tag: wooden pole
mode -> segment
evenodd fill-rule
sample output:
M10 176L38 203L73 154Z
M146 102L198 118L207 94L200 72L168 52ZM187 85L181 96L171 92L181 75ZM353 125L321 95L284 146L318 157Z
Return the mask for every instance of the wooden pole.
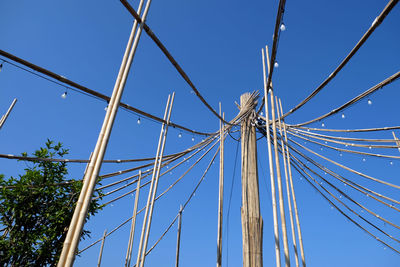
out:
M277 213L276 194L276 190L274 172L273 159L271 147L271 143L269 123L269 116L268 95L267 82L265 62L265 58L264 49L262 49L263 72L264 80L264 96L265 94L264 100L265 104L266 128L267 137L268 153L269 164L270 176L271 189L272 199L273 221L274 225L275 252L276 262L276 266L279 267L281 266L280 257L280 247L279 234L278 217ZM268 47L265 48L268 54ZM268 62L268 68L269 66L269 59Z
M290 157L289 148L290 147L286 146L286 154L287 158L289 175L291 190L291 194L294 208L298 235L300 252L302 260L302 266L304 267L306 266L304 249L303 244L303 242L301 230L297 204L294 188L291 169L291 162ZM287 143L288 142L286 129L286 125L285 123L283 128L284 130L285 142ZM279 101L280 109L281 110L281 114L283 114L283 111L281 101Z
M243 267L263 267L262 254L262 240L263 222L260 214L259 191L258 179L257 160L256 135L253 121L255 116L254 109L251 114L246 118L242 119L241 126L241 144L242 158L241 162L242 170L242 205L241 209L243 249ZM246 108L250 95L249 93L245 93L240 97L241 109Z
M181 204L179 214L178 228L177 233L177 239L176 256L176 262L175 267L179 267L179 262L180 244L181 229L182 219L182 214L183 208Z
M217 245L217 267L221 267L222 265L222 233L223 211L223 204L224 170L224 126L223 121L220 120L219 126L220 126L220 158L219 181L219 189L218 212L218 222ZM221 101L219 104L219 114L224 120L224 116L225 115L221 114Z
M129 71L131 65L139 42L143 26L140 26L136 32L137 24L135 21L131 33L125 52L110 101L100 133L94 150L93 155L86 173L80 195L73 214L66 238L64 242L63 247L57 267L71 267L75 259L76 252L83 228L87 215L89 204L90 204L96 182L102 163L113 125ZM147 0L147 2L143 13L142 20L145 21L150 6L151 0ZM144 0L141 0L139 7L140 11Z
M141 169L140 171L139 169L139 174L135 196L134 206L132 219L130 233L128 244L127 252L126 257L125 266L128 267L130 266L131 256L132 252L133 244L135 229L136 221L137 211L139 196L140 186L142 175Z
M102 240L99 254L97 267L100 267L102 258L103 250L106 236L107 230L108 229L105 229Z
M9 115L17 101L16 97L11 104L5 115L2 116L0 120L0 129L1 129Z
M281 121L280 117L282 114L279 109L278 100L276 96L275 98L277 109L278 118L279 130L281 137L281 146L282 156L284 164L284 169L286 186L286 190L288 203L289 215L291 227L292 239L295 256L296 267L299 267L299 262L297 248L296 235L293 216L292 206L291 202L290 193L289 181L287 164L286 157L286 152L285 143L283 137L283 133Z
M149 210L148 215L147 222L147 226L145 232L145 236L143 245L143 249L141 253L141 258L138 257L136 267L143 267L144 265L146 254L148 240L152 221L152 216L154 207L154 203L158 185L159 177L161 166L163 154L165 146L167 133L168 131L168 127L171 115L172 108L174 100L175 93L173 93L170 101L168 113L166 121L165 130L160 133L163 134L162 139L161 151L160 152L159 157L156 158L156 162L155 169L156 170L154 182L154 187L151 193L152 193L151 197L151 201L147 203L146 210ZM142 234L144 233L142 227ZM150 191L149 194L150 197Z
M282 188L282 180L280 166L278 151L278 144L277 140L275 111L274 96L272 88L271 87L270 94L271 109L272 117L272 122L274 149L274 155L275 159L277 176L278 186L279 206L281 219L282 231L282 235L284 248L285 260L285 265L286 267L290 266L290 259L289 252L287 235L286 222L284 206L284 202ZM269 54L266 50L267 61L269 62Z

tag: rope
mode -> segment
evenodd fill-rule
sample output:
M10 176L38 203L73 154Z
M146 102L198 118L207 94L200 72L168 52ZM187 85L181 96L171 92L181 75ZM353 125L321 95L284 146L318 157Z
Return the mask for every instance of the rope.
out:
M325 87L342 69L350 60L356 53L366 41L369 37L382 22L398 2L400 0L390 0L379 16L375 18L372 24L367 31L361 38L355 46L345 58L333 72L308 96L296 106L282 116L283 119L297 110L305 104L321 91Z

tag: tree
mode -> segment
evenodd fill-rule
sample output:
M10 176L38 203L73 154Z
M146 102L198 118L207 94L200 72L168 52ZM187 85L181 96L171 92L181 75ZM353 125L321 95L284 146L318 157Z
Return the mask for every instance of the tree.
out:
M56 162L39 160L33 162L33 166L25 168L25 173L17 178L12 177L6 180L4 176L0 176L0 228L0 266L53 266L57 263L68 228L82 184L81 180L66 180L67 167L65 162ZM63 148L61 143L56 144L48 139L44 147L33 153L34 157L50 159L56 157L62 157L68 154L68 150ZM89 216L93 215L102 208L98 200L93 200L89 208ZM81 238L87 237L91 233L84 229ZM22 156L28 156L24 152Z

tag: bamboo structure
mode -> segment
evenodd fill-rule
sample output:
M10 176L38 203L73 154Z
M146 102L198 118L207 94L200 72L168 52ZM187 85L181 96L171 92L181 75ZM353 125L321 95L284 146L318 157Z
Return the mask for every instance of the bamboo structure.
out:
M139 173L139 177L137 183L136 191L135 196L134 206L132 220L131 225L129 238L127 252L125 262L125 266L128 267L130 266L131 257L133 245L134 236L136 223L137 210L139 198L140 185L142 177L142 173L140 169Z
M217 245L217 262L216 266L221 267L222 265L222 231L223 213L223 209L224 175L224 125L223 121L220 121L219 125L220 143L220 157L219 180L219 188L218 211L218 222ZM221 107L221 103L219 103L219 111L220 115L224 118L224 115L222 114Z
M392 131L393 136L399 151L400 153L400 141L396 136L394 131Z
M251 111L249 115L241 121L241 144L242 158L241 162L242 170L242 205L241 209L242 225L243 255L243 267L263 267L262 246L263 221L260 213L259 190L258 179L257 160L256 137L255 128L252 122L255 116L254 107L254 103L249 103L250 93L245 93L240 98L240 103L241 111L247 108Z

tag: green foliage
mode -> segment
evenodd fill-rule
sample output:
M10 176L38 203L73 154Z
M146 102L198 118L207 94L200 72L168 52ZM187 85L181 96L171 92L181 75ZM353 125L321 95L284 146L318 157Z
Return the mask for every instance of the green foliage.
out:
M65 162L35 161L32 166L25 169L25 173L18 178L12 177L6 180L1 174L0 179L0 232L0 266L39 266L56 265L68 228L82 184L81 180L66 180L65 178L68 173ZM33 155L38 158L45 158L62 157L68 154L68 150L63 148L61 143L55 144L47 139L46 146L36 151ZM95 214L102 207L96 199L89 207L89 216ZM90 233L85 230L82 234L82 239Z

